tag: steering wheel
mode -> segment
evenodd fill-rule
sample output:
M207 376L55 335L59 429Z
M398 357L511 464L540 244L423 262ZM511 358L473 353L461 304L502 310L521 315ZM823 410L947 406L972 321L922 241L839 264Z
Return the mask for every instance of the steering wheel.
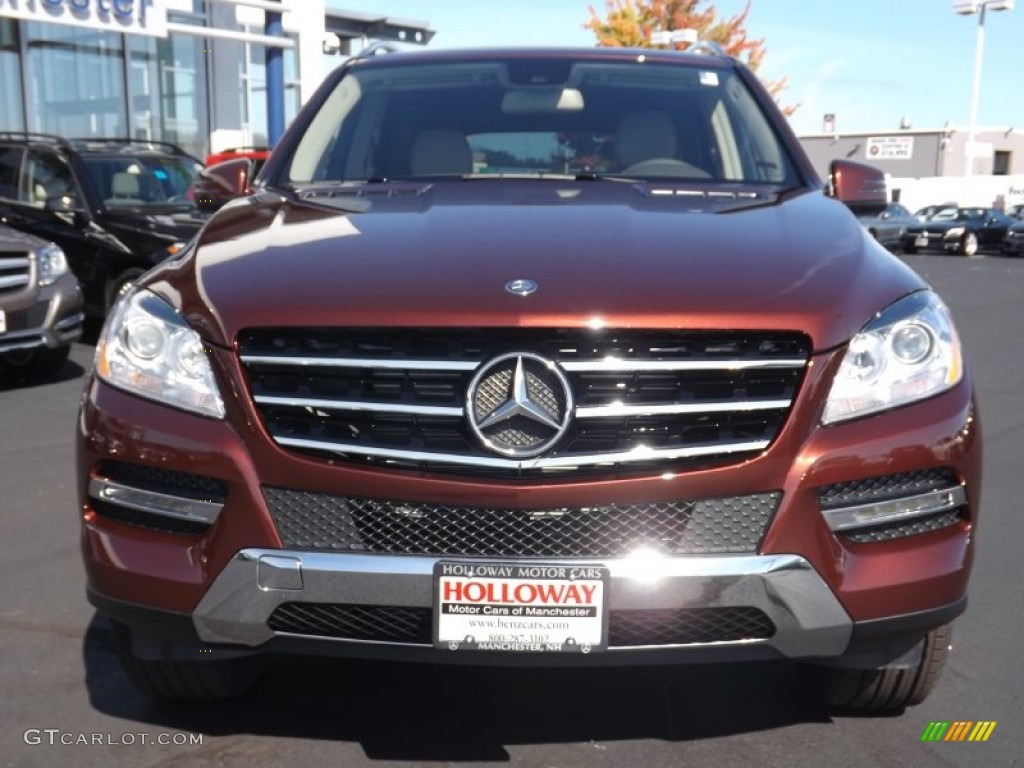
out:
M676 176L701 179L711 179L711 175L704 170L678 159L665 157L666 158L651 158L640 161L629 166L621 171L623 175Z

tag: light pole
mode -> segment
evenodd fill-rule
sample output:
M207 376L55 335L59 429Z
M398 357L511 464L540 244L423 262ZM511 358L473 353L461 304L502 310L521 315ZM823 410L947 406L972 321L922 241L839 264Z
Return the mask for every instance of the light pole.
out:
M995 11L1012 10L1016 0L953 0L953 7L956 14L967 15L979 14L977 30L972 95L969 127L965 151L965 177L973 174L973 160L976 154L975 138L976 134L979 104L979 95L981 79L981 71L984 43L984 25L986 10L990 8Z

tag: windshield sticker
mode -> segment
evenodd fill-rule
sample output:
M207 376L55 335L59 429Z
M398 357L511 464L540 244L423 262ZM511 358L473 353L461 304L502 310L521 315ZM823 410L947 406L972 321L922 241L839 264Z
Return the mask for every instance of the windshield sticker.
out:
M156 178L163 181L168 179L168 175L166 171L162 169L154 169L153 174Z
M706 86L719 86L719 79L716 72L702 71L700 74L700 84Z

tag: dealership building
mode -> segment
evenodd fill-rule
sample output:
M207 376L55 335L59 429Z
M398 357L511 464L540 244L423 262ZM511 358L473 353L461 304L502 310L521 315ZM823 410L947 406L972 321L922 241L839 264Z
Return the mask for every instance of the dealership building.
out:
M914 210L929 205L952 202L968 206L989 206L1004 208L1024 202L1024 130L1011 127L979 127L972 142L966 129L952 127L938 129L883 131L852 133L825 132L800 136L800 141L818 173L826 179L830 163L835 159L848 159L868 164L886 173L891 198Z
M290 121L333 66L340 64L344 55L370 38L425 45L434 34L425 23L327 8L323 0L0 0L0 131L26 131L70 137L121 137L174 142L198 157L230 146L267 145L273 136L274 116L283 111L284 122Z

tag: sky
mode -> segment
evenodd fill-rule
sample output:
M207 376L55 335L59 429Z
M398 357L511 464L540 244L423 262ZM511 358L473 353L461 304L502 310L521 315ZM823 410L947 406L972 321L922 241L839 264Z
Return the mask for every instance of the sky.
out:
M752 0L746 25L749 37L764 39L767 53L759 74L768 81L787 78L788 85L779 98L781 105L800 105L790 120L798 134L820 133L824 114L834 114L837 132L895 132L905 117L914 129L940 128L947 124L967 128L970 116L978 17L955 15L952 0ZM585 0L327 0L330 7L427 22L436 32L430 48L460 48L484 46L590 46L596 42L592 33L581 26L590 18L590 6L603 16L606 0L589 3ZM1024 0L1014 10L986 13L978 123L980 127L1024 128ZM747 0L718 0L711 3L723 17L742 11Z

